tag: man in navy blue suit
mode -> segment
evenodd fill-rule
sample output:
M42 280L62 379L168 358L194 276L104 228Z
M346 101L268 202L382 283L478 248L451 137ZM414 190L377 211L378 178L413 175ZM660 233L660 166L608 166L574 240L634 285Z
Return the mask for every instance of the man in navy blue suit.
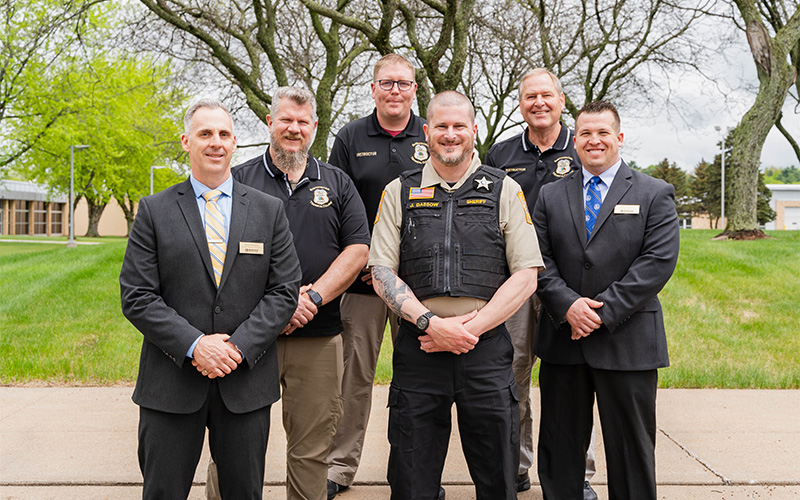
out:
M539 475L545 500L581 498L584 479L584 455L590 440L593 404L596 394L605 446L610 499L655 500L655 405L658 368L669 365L662 310L657 295L671 277L678 259L679 233L673 186L631 169L618 156L623 139L617 110L609 102L599 101L586 105L576 118L575 148L583 167L562 180L542 187L535 207L534 220L546 268L539 276L538 287L543 306L534 351L540 360L541 421L539 443Z

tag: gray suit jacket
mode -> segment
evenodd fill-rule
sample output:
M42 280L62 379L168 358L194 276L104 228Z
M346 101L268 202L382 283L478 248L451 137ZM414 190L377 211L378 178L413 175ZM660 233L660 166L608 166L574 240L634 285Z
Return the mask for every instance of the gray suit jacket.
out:
M228 246L220 287L216 289L204 228L192 187L188 180L142 200L131 232L120 275L122 309L125 316L144 335L137 384L132 399L140 406L165 412L186 414L199 410L208 395L210 379L201 375L185 356L192 343L202 334L227 333L246 359L230 374L218 379L221 396L227 408L234 413L245 413L271 404L279 398L278 366L275 341L295 310L301 273L283 206L279 200L234 181ZM240 242L263 243L263 254L239 253Z
M616 370L649 370L669 365L662 309L657 295L673 274L679 251L679 233L673 186L631 169L623 162L603 201L591 240L587 242L581 169L561 180L542 187L534 211L534 221L546 268L539 276L538 293L544 305L533 352L543 360L555 364L587 364L593 368ZM578 297L588 297L605 303L597 311L603 322L602 326L587 337L577 341L570 340L570 326L565 320L565 313ZM635 210L639 213L621 213Z

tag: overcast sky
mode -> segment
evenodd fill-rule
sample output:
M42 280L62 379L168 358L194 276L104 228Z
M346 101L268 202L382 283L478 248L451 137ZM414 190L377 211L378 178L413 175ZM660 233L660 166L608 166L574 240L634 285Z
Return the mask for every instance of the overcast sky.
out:
M691 124L683 123L677 118L670 119L666 111L650 119L621 117L624 138L621 156L627 160L635 160L639 167L645 167L667 158L690 173L701 159L712 161L715 154L719 154L719 143L726 129L734 127L749 108L755 97L753 93L747 101L738 103L725 102L721 96L718 101L708 100L706 109L695 117L695 122ZM779 167L798 166L798 160L787 140L774 126L766 140L761 157L762 167L774 166ZM784 107L782 124L792 134L796 141L800 141L800 115L796 114L793 103L788 99ZM720 132L714 129L719 126Z
M685 74L675 78L671 85L673 107L662 106L649 117L633 116L624 109L621 116L624 139L621 155L628 160L635 160L640 167L645 167L667 158L690 173L702 158L710 162L719 151L718 144L726 130L735 126L754 102L758 83L755 67L744 33L739 32L738 43L728 48L711 62L707 71L714 77L714 83L695 74ZM762 168L767 166L786 167L791 165L798 166L798 160L786 138L773 126L762 151ZM796 113L794 100L790 96L784 105L782 124L792 134L796 141L800 141L800 115ZM796 94L794 86L792 92Z

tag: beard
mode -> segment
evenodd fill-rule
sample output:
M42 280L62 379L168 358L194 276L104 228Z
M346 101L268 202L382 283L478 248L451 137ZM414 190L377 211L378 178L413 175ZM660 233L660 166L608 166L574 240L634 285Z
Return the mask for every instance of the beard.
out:
M438 161L443 164L450 166L454 165L458 165L466 159L467 155L472 153L472 151L465 149L459 154L452 156L445 156L437 149L429 146L430 154Z
M283 148L275 135L271 136L271 145L270 145L273 161L278 168L286 173L293 172L304 169L307 163L307 159L309 148L308 144L304 145L301 149L295 152L289 151ZM289 135L288 138L295 138Z

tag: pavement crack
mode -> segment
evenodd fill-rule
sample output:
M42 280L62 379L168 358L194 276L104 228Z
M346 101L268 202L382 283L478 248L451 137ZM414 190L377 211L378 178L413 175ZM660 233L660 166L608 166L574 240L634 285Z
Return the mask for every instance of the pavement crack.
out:
M659 426L658 429L664 436L674 443L703 467L716 476L722 481L723 485L727 486L731 485L731 481L721 473L719 472L710 465L695 454L671 435Z

